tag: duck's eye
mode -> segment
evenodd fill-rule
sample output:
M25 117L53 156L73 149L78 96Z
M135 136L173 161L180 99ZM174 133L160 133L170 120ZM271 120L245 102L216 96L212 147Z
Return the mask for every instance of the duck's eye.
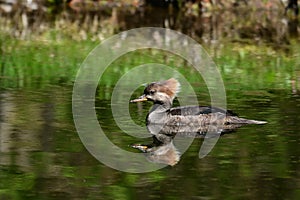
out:
M154 90L150 90L150 94L152 95L157 91Z

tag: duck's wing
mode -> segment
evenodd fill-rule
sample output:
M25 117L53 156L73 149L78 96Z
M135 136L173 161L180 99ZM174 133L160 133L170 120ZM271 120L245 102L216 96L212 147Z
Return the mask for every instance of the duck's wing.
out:
M179 107L171 108L169 112L172 115L183 115L181 116L194 115L206 114L215 113L222 113L227 115L228 116L238 116L234 112L220 108L208 106L181 106L183 107Z

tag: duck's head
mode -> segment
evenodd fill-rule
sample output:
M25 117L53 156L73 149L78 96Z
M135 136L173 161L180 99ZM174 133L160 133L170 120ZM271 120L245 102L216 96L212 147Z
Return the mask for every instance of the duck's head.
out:
M180 88L180 83L174 78L170 78L170 79L163 81L150 83L145 89L143 95L136 99L129 101L132 102L152 101L155 103L158 104L169 104L171 105L177 93L179 92Z

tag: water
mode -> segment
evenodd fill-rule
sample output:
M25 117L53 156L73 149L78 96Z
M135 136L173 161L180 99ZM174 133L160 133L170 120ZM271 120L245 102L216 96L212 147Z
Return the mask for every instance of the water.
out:
M229 107L246 117L265 120L270 123L262 126L251 125L240 128L233 132L222 136L208 156L200 160L198 155L203 139L195 139L188 151L183 154L177 164L147 174L136 174L124 173L110 168L97 161L83 146L77 134L72 120L71 101L71 88L61 87L55 87L40 91L14 91L9 90L1 92L1 185L1 198L6 199L20 198L25 199L39 198L100 199L129 199L182 198L186 197L216 199L224 198L271 199L297 199L299 195L299 178L300 152L298 147L300 142L298 135L299 129L297 125L299 121L300 104L299 97L286 91L273 91L269 96L259 95L259 91L248 96L240 95L236 99L236 95L228 96ZM151 142L150 138L135 138L125 134L111 123L110 114L101 117L101 124L112 124L104 127L106 134L111 134L115 144L125 149L129 149L128 144L140 142ZM106 100L100 100L96 103L101 109L110 112L110 103ZM132 117L138 120L146 117L138 114L137 107L133 106L131 110ZM149 109L147 102L141 109Z
M199 16L192 15L184 16L176 11L160 12L161 17L153 17L157 11L148 8L144 10L134 10L130 12L114 9L109 18L108 14L84 13L73 15L65 10L54 19L45 19L37 12L29 14L26 18L26 12L13 18L3 14L0 21L4 28L0 38L1 45L0 104L0 199L300 199L300 183L299 116L300 110L299 41L298 20L285 18L280 12L258 10L254 12L240 11L209 12ZM79 137L74 124L72 109L72 85L78 68L85 57L98 43L97 38L102 39L118 31L141 26L161 26L181 31L201 42L217 64L224 81L227 97L227 107L245 118L268 121L267 125L250 125L241 127L232 132L222 135L210 153L205 158L199 159L199 151L204 139L196 138L185 152L180 151L178 143L174 143L180 154L178 162L173 165L152 172L139 174L121 172L111 168L98 161L85 147ZM138 149L132 149L131 144L150 144L152 139L145 126L145 118L151 106L149 102L129 105L130 116L137 125L142 126L143 132L135 132L148 138L133 137L121 130L113 119L111 97L115 85L120 78L134 67L146 63L163 63L175 69L188 79L196 93L200 104L209 105L210 99L204 80L183 60L165 52L150 51L146 50L127 54L112 63L101 79L96 94L95 107L99 123L107 136L115 145L126 151L138 153ZM142 86L132 93L131 99L139 96L143 90ZM121 97L129 95L126 89L117 94ZM44 20L30 21L32 14ZM117 157L123 162L132 162L125 157ZM180 142L188 137L177 137ZM184 87L178 97L183 97ZM63 25L70 28L60 30ZM152 163L144 159L147 166ZM146 73L158 74L150 70ZM130 128L132 120L127 124ZM29 26L23 27L22 22ZM175 105L179 104L176 98Z

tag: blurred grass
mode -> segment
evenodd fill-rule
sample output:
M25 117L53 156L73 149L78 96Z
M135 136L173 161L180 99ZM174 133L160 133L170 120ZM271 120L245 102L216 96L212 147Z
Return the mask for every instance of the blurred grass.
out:
M2 34L0 41L1 43L0 88L43 88L49 85L56 85L71 84L74 80L76 73L82 63L91 50L97 46L99 42L89 40L75 41L69 38L66 38L58 40L54 37L43 40L26 40L14 39L7 35ZM225 87L231 90L239 89L256 90L269 88L282 89L291 89L291 82L299 80L300 62L300 48L297 41L291 43L287 51L276 49L265 44L261 45L225 42L214 53L214 47L208 46L206 48L217 64L222 74L225 83ZM200 80L199 75L180 58L169 53L146 50L138 52L129 53L121 57L109 66L108 70L101 79L102 83L107 86L113 86L120 77L134 67L146 63L161 63L173 67L185 76L192 82L196 83ZM149 73L158 73L154 71Z
M299 54L300 52L299 43L296 42L291 44L287 51L280 48L276 49L272 46L234 43L225 46L223 50L221 50L220 55L215 59L223 75L224 82L227 83L227 88L234 89L241 89L241 88L250 90L263 89L291 89L291 85L293 81L299 78L297 73L300 69L300 58Z
M54 85L67 84L71 83L74 79L76 72L84 58L93 47L94 45L87 41L83 44L82 42L76 42L67 39L62 41L48 40L43 41L23 40L12 39L7 36L5 37L1 37L1 71L0 78L1 88L41 88L49 85Z

